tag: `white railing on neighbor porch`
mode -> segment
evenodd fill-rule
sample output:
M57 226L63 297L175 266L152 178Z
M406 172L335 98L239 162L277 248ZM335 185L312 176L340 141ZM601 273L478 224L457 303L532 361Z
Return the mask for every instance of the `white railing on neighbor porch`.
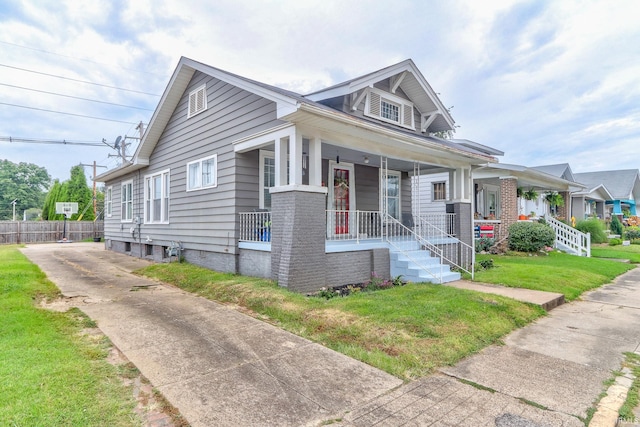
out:
M239 213L239 223L240 221L239 238L240 241L259 242L271 242L271 212L265 211L259 212L247 212Z
M414 215L416 229L420 235L425 236L421 231L423 225L429 228L434 228L450 236L455 236L454 222L456 214L452 213L433 213L429 214Z
M590 257L590 246L591 244L590 233L583 233L551 217L545 217L546 222L553 228L556 234L556 246L561 245L571 250L575 251L576 255Z
M447 263L468 273L473 276L473 267L475 260L475 252L472 246L458 239L453 232L454 228L455 214L429 214L416 217L415 230L422 240L438 247Z
M382 236L382 217L380 211L360 211L326 210L327 226L327 232L326 239L330 241L353 240L357 241L376 238L380 239Z

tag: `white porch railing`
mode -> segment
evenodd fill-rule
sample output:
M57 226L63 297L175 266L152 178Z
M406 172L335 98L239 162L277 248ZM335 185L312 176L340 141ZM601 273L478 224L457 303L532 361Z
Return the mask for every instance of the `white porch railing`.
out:
M591 244L590 233L583 233L551 217L545 217L546 222L554 229L556 236L555 246L558 247L560 245L565 247L560 249L568 249L575 252L576 255L590 257L590 246Z
M260 242L271 242L271 212L265 211L263 212L247 212L239 213L239 237L239 241Z
M450 236L455 236L454 222L456 214L452 213L433 213L429 214L421 214L417 216L414 215L416 223L415 225L420 235L425 236L421 231L422 226L425 225L430 228L434 228Z
M354 211L332 210L326 210L327 226L326 240L330 241L353 240L357 241L382 237L382 226L381 213L377 211Z

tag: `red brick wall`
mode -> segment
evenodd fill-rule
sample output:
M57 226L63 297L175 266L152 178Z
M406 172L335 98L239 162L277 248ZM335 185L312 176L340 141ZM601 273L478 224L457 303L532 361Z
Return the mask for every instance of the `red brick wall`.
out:
M501 224L500 231L501 237L505 237L509 226L517 221L518 217L517 194L517 180L514 178L506 178L499 181L501 182L500 189L500 197L501 211L500 216Z

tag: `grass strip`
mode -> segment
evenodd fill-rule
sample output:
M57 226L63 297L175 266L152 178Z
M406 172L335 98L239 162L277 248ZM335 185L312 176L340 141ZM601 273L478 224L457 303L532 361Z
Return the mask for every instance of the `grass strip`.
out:
M603 244L599 245L592 245L591 252L592 257L619 259L624 259L628 260L632 263L640 263L640 245L635 244L627 246L610 246L607 244Z
M359 292L351 295L327 300L293 293L268 280L216 272L185 263L154 264L137 272L213 300L232 305L249 314L383 370L402 379L412 379L430 374L438 367L454 364L463 358L499 341L502 336L544 314L543 309L506 298L438 285L424 284L412 284L374 292Z
M616 277L635 266L604 259L581 257L558 252L552 252L547 255L532 255L517 253L510 253L506 255L477 255L476 262L489 259L493 260L494 268L483 270L476 272L474 280L478 282L497 284L505 286L560 293L564 294L566 300L571 301L578 297L584 292L610 282Z
M52 312L36 307L34 303L42 298L56 298L60 292L36 266L31 263L18 250L16 246L1 246L0 257L3 261L0 271L0 419L4 425L21 426L130 426L142 425L133 412L135 404L130 390L123 386L115 367L109 364L106 359L109 342L104 338L97 340L82 332L83 328L92 327L92 322L76 308L64 313Z

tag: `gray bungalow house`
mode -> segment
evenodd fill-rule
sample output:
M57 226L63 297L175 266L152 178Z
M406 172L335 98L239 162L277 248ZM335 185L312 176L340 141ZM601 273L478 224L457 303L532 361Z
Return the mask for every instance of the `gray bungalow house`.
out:
M187 261L217 270L273 278L281 285L297 292L311 292L327 286L364 282L374 272L385 279L402 274L406 280L442 282L460 277L452 266L469 269L473 262L471 168L496 161L489 150L430 137L431 133L454 129L454 120L413 62L408 60L305 96L252 80L185 58L181 58L131 161L94 178L106 185L105 242L107 249L161 261L177 249ZM411 203L416 181L411 176L444 172L448 178L445 226L423 222Z
M638 169L628 169L626 170L618 170L580 173L574 174L576 180L584 184L588 191L582 194L576 194L575 213L577 219L594 213L604 219L612 215L623 216L623 210L628 210L631 215L638 215L636 204L640 199L640 173Z

